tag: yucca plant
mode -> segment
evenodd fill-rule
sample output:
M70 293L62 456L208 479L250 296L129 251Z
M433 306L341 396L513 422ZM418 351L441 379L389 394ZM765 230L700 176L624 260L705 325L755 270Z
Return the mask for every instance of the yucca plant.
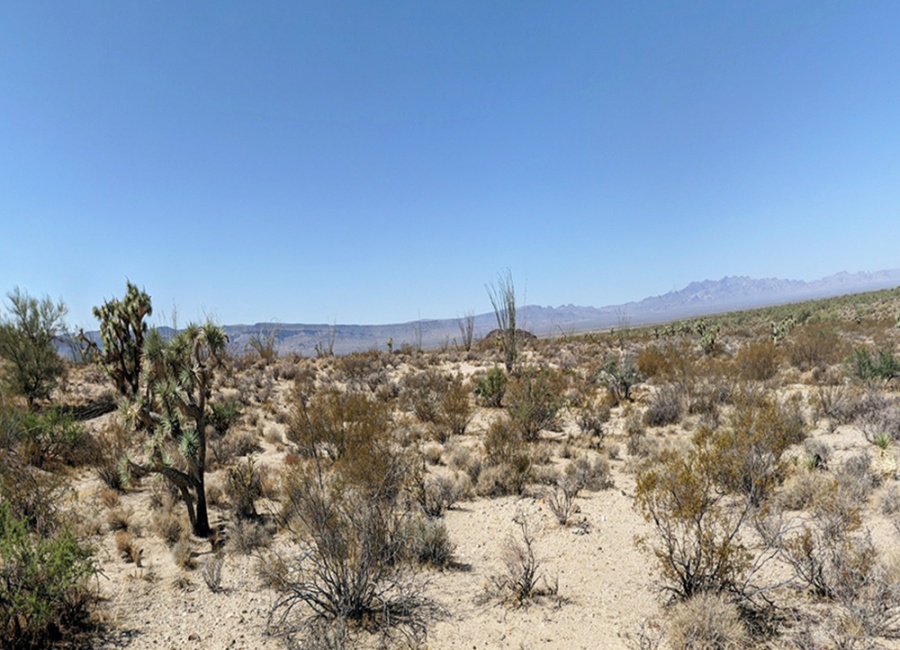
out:
M151 330L144 346L144 368L141 394L130 410L133 419L150 433L145 458L141 461L129 460L128 465L131 474L138 477L152 473L161 475L179 490L185 502L194 534L203 537L210 535L205 488L207 444L207 430L212 424L213 410L211 395L215 371L222 362L228 340L222 328L208 322L204 325L190 325L167 342L156 329Z

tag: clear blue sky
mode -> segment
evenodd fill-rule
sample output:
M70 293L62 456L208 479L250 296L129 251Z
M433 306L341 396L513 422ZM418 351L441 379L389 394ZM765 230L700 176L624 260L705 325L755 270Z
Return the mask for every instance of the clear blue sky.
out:
M837 272L900 268L900 1L584 2L472 1L356 2L66 2L0 3L0 293L19 286L33 294L62 297L70 307L70 323L92 328L91 306L123 293L126 277L149 290L158 313L177 311L180 322L210 315L223 323L288 322L386 323L490 311L484 285L508 266L527 303L605 305L661 294L694 281L734 275L812 279Z

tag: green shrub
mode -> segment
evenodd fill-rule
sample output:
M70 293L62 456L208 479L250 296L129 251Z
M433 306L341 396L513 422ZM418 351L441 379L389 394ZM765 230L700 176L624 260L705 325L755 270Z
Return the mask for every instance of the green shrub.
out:
M5 363L0 378L8 391L13 394L25 396L30 407L38 400L47 399L67 368L56 350L55 343L61 333L65 331L64 319L67 309L62 301L55 303L48 297L39 300L15 288L8 296L10 317L0 317L0 357Z
M780 404L768 397L758 398L746 397L740 398L728 420L728 425L716 431L702 429L697 435L698 444L708 445L717 466L715 477L720 485L731 491L748 495L755 506L759 505L770 493L772 488L783 481L787 468L787 461L783 459L783 454L790 446L801 443L806 435L806 427L795 403Z
M564 381L561 372L546 368L524 370L511 381L506 394L508 410L511 422L522 434L526 441L535 441L541 429L548 429L555 426L557 413L564 404Z
M0 648L15 650L47 647L61 641L71 641L73 637L89 629L89 618L96 598L88 588L88 580L95 573L90 551L79 543L69 531L63 530L48 538L30 533L25 521L15 517L7 503L1 503L0 508L0 629Z
M486 376L476 379L476 394L486 406L494 408L500 408L502 404L507 382L507 378L501 367L495 365L488 371Z
M880 380L888 381L900 376L900 361L894 355L893 351L889 349L881 349L875 354L865 348L856 348L847 360L846 365L853 376L865 382Z
M598 377L605 386L616 404L631 400L631 391L633 387L641 382L643 378L634 357L626 355L620 357L616 356L609 358L599 372Z
M43 469L48 469L59 463L71 465L79 464L86 459L90 440L81 424L75 421L72 415L55 408L41 414L30 412L22 413L19 422L19 432L20 446L23 457L30 464Z

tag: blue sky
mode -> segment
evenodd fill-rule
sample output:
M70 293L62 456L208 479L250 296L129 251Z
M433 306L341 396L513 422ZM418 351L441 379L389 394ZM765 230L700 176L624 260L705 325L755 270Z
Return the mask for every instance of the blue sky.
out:
M89 309L106 298L123 295L126 278L148 289L160 318L198 319L208 315L224 323L283 322L388 323L491 310L484 285L508 267L527 303L603 305L635 300L728 275L813 279L837 272L900 268L900 2L582 2L474 1L426 2L109 2L7 2L0 4L0 292L16 287L66 300L72 325L96 326Z

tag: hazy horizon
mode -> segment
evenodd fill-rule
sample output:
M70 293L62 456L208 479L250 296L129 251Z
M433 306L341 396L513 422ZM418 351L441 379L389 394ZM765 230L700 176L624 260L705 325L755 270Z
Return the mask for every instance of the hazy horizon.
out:
M838 273L899 268L900 71L897 3L734 2L560 3L238 3L32 3L0 5L0 165L0 293L18 287L66 300L70 324L94 328L91 307L124 292L126 277L153 295L156 322L177 313L181 323L208 315L223 323L395 323L491 311L484 285L509 267L524 304L604 306L660 295L704 279L741 276L812 280Z

